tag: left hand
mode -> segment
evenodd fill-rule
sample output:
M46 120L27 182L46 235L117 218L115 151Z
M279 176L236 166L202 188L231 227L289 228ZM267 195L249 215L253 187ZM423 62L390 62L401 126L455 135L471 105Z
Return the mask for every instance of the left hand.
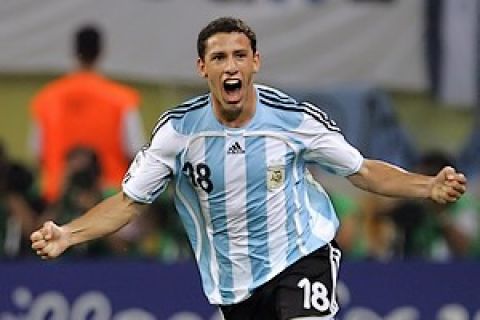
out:
M443 204L450 202L455 202L465 193L466 189L467 180L465 176L461 173L457 173L454 168L447 166L442 169L434 178L431 185L430 194L430 198L434 201L438 203Z

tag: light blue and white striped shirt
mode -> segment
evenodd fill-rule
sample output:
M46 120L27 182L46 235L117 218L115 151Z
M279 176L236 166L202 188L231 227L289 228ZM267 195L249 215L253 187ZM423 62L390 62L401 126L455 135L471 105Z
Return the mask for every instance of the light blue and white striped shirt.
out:
M248 298L254 289L265 283L294 262L332 240L338 227L339 222L327 194L320 185L311 179L306 168L307 163L316 163L331 172L344 176L358 172L363 160L361 154L346 141L333 121L318 107L308 103L298 103L286 94L267 86L255 85L257 100L255 115L245 127L237 129L225 127L216 118L213 112L209 95L199 96L167 112L161 116L153 132L151 144L140 151L133 162L124 180L123 189L126 194L137 201L150 203L163 191L170 180L175 182L175 203L188 235L198 263L205 293L212 304L233 304Z

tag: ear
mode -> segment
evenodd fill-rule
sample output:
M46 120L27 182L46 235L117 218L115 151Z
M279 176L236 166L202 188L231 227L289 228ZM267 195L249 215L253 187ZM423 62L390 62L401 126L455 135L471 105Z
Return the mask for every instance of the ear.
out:
M253 69L254 73L257 73L259 71L261 64L261 58L259 52L255 52L253 59Z
M207 79L208 75L206 71L206 68L205 63L201 58L197 58L197 71L200 76Z

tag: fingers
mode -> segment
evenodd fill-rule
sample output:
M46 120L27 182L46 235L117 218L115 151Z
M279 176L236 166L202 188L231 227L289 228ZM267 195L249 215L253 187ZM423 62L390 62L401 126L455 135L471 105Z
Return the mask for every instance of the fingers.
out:
M32 233L30 237L31 241L33 242L41 240L43 240L43 235L40 231L36 231Z
M30 237L32 243L31 247L42 259L46 259L53 258L56 244L55 243L56 239L54 234L56 225L53 222L49 221L44 223L44 225L38 230L32 233Z
M32 243L31 248L35 251L37 255L43 258L48 255L45 249L46 249L48 243L46 239L45 241L44 235L44 231L43 233L42 231L43 228L38 231L32 233L31 237Z
M458 173L453 167L447 166L441 170L440 174L445 177L446 180L450 180L450 181L454 180L461 181L464 183L466 183L466 178L463 173Z
M45 240L51 240L53 237L53 230L55 225L54 224L52 221L49 221L45 222L41 231Z
M442 172L445 179L442 184L441 193L441 199L447 202L455 202L466 192L466 188L467 180L464 174L456 172L454 168L448 166L443 169Z
M461 194L455 195L453 195L449 193L447 193L444 198L445 200L444 204L445 203L450 202L455 202L460 198Z
M466 190L466 186L465 184L461 184L457 182L449 182L447 181L444 186L445 190L446 193L452 196L461 196Z
M40 250L44 248L47 244L47 242L46 241L42 239L43 240L38 240L33 242L31 246L32 248L32 249L36 250Z
M448 202L454 202L458 200L464 193L465 192L465 188L461 186L452 186L444 185L439 188L440 189L438 193L436 194L438 195L436 201L439 203L444 204Z
M462 185L466 185L467 181L467 180L464 174L460 173L456 173L455 171L451 172L447 172L445 175L446 181L449 182L455 182ZM449 167L445 168L448 169Z
M41 257L43 259L50 259L56 257L56 253L55 255L57 245L55 243L44 241L46 240L41 240L31 245L33 250L34 249L37 255Z
M44 239L49 241L52 237L53 222L49 221L45 222L43 226L38 230L32 233L30 237L31 241L36 241Z
M465 176L462 174L455 174L454 176L450 178L445 181L445 185L449 188L448 191L449 194L460 194L457 196L459 196L466 192L466 181L467 183Z
M443 175L447 180L454 179L456 172L454 168L453 167L447 166L448 167L444 167L441 172L442 172Z
M440 204L444 204L457 201L467 190L467 180L463 173L457 173L454 168L450 167L445 167L437 176L436 186L434 188L434 195L433 200Z
M38 251L41 251L42 255L43 256L47 258L52 258L54 257L53 253L55 248L55 244L51 242L47 242L47 243L43 249Z
M456 201L462 196L463 192L457 190L452 187L446 186L442 186L441 191L439 193L439 197L438 197L440 201L436 201L441 203L454 202Z

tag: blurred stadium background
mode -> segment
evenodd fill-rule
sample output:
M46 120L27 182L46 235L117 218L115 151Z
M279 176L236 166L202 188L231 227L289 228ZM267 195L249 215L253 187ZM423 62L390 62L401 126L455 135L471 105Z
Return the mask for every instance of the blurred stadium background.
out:
M434 150L447 154L468 174L472 187L467 218L457 224L465 227L472 248L462 255L437 253L406 257L390 247L376 256L375 246L392 237L404 223L391 218L392 225L372 229L373 251L357 256L354 251L347 253L339 290L340 302L345 306L339 320L480 320L479 271L480 244L480 209L478 193L478 175L480 167L479 110L479 23L480 6L478 0L83 0L0 0L0 138L10 158L25 164L36 174L38 166L27 146L29 130L29 103L34 94L48 82L72 69L71 34L81 24L94 23L103 28L107 38L107 50L99 68L106 74L137 89L142 96L141 113L147 135L162 112L189 97L206 91L205 83L195 73L197 31L213 18L232 14L244 19L256 30L263 64L257 81L279 87L300 99L305 98L323 105L344 128L344 135L366 155L388 160L411 169L422 155ZM0 320L27 319L132 319L205 320L221 319L202 297L196 271L191 260L180 254L155 255L156 249L139 252L131 253L90 257L84 254L73 255L57 263L41 263L27 254L10 255L0 249ZM383 205L383 199L367 199L336 178L319 174L333 194L347 195L351 198L337 202L340 211L363 211L363 218ZM178 232L176 221L164 220L161 233ZM0 228L8 228L8 212L2 210Z

